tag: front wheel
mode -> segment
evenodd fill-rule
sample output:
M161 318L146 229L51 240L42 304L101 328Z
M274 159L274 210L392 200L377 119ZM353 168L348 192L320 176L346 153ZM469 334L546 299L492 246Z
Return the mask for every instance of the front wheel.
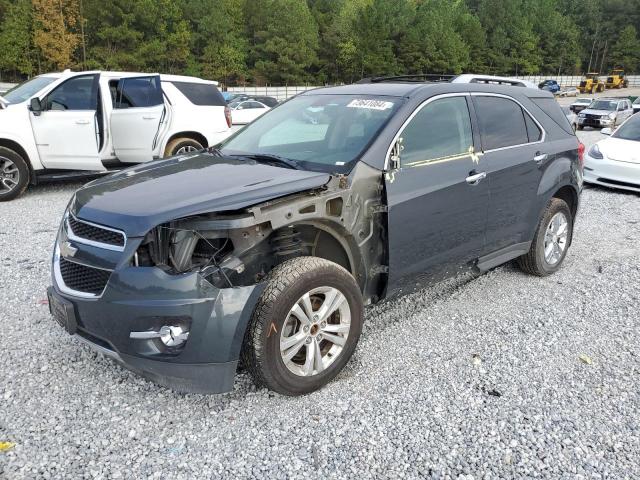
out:
M568 248L571 243L573 231L573 216L566 202L557 198L551 198L541 217L533 240L528 253L518 258L518 264L523 271L538 276L548 276L559 269L566 255Z
M300 257L286 261L272 270L266 279L267 285L256 307L245 337L242 354L242 360L255 383L285 395L303 395L317 390L332 380L342 369L353 355L362 329L363 303L360 290L354 278L347 270L330 261L314 257Z
M21 195L26 189L30 181L30 172L29 167L23 157L14 151L4 147L0 147L0 201L9 201Z

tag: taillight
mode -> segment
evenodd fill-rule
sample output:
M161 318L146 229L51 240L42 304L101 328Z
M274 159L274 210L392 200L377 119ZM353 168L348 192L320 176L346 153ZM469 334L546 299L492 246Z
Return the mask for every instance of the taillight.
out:
M578 156L579 164L582 171L584 164L584 160L585 146L583 143L579 143L578 150Z
M232 125L232 120L231 111L229 107L227 106L225 106L224 113L227 124L230 129Z

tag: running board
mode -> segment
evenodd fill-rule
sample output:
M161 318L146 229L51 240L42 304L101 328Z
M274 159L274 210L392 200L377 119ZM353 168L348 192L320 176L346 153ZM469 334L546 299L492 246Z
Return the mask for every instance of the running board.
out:
M42 182L51 182L67 180L79 179L95 177L112 173L119 171L119 169L112 169L105 171L67 171L63 170L57 171L45 171L46 173L37 174L34 176L32 184L36 185Z
M484 272L507 262L527 253L531 247L531 242L523 242L505 247L492 253L479 258L475 266L482 272Z

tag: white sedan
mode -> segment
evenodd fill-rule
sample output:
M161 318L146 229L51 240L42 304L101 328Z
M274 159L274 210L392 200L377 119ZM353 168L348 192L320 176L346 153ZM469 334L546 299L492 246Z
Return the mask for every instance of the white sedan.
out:
M631 117L613 132L608 128L601 129L601 133L611 136L591 146L585 157L584 176L584 182L602 185L608 187L640 192L640 113Z
M232 122L234 126L239 125L245 125L269 111L270 107L256 100L248 99L248 100L233 102L228 105L231 110Z

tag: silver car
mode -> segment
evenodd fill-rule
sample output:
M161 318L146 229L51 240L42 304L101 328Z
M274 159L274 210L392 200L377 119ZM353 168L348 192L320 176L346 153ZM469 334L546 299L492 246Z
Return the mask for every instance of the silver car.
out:
M578 122L577 126L578 130L582 130L586 126L597 128L608 127L612 129L621 124L634 113L630 100L623 98L598 98L593 101L587 109L581 111L578 115Z

